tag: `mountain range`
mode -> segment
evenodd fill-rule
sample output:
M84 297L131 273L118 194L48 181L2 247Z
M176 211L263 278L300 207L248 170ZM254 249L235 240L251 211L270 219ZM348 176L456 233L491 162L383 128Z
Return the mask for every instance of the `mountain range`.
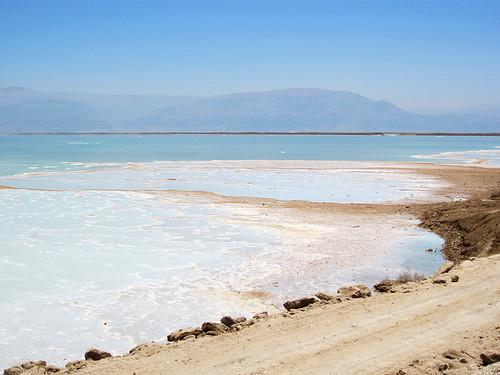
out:
M208 97L147 95L98 95L39 91L20 87L0 88L0 133L77 132L314 132L500 132L500 107L481 111L441 115L425 115L406 111L387 101L375 101L361 95L349 92L318 89L287 89L271 91L242 93Z

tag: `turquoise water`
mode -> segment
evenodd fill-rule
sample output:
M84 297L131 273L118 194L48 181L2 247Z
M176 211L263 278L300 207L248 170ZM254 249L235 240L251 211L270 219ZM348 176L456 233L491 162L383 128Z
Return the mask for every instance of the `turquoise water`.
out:
M139 162L175 160L327 160L402 161L433 161L441 159L436 154L453 152L458 154L444 155L443 161L464 162L461 152L483 150L490 151L481 156L499 161L500 155L500 137L426 136L288 136L192 135L41 135L36 136L0 136L0 176L46 169L65 169L69 166L63 162ZM415 155L425 156L417 160ZM433 157L425 158L426 154Z

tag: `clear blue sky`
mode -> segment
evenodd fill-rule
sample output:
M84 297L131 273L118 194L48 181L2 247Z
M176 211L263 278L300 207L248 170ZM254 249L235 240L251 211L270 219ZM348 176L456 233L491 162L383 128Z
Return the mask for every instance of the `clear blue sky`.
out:
M128 93L213 95L233 92L295 87L314 87L353 91L378 99L386 99L406 108L444 109L500 102L500 1L462 1L458 0L412 1L237 1L169 1L88 0L44 1L0 0L0 86L22 86L44 90L73 91L95 93Z

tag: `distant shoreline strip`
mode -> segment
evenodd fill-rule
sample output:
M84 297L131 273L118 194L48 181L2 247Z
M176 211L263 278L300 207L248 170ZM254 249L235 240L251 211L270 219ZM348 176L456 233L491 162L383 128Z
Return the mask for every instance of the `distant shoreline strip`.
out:
M320 136L324 135L347 136L500 136L500 132L488 133L484 133L472 132L468 133L434 132L224 132L219 132L24 132L0 133L0 135L290 135L288 136L301 135Z

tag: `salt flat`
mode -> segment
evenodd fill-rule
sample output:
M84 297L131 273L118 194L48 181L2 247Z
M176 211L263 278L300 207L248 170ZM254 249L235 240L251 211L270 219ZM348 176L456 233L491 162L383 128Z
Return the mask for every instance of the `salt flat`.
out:
M443 262L439 252L426 253L427 248L438 250L443 242L438 236L417 227L418 222L412 215L393 212L351 212L346 208L322 213L276 204L284 201L265 198L267 194L281 198L325 198L328 191L351 191L341 199L361 200L363 190L358 184L374 183L372 191L393 190L381 196L384 203L399 196L402 202L414 199L448 199L437 193L446 183L438 178L421 174L406 167L373 164L337 163L194 162L190 163L161 163L94 166L85 171L30 173L2 179L2 183L18 187L0 190L0 222L7 230L0 232L0 280L3 286L0 306L1 334L0 346L6 366L29 358L44 358L57 364L76 358L89 346L102 346L114 353L121 353L140 342L163 339L167 331L229 314L249 316L263 310L274 311L284 300L320 290L329 290L350 282L372 283L407 270L430 274ZM239 180L254 182L245 192L262 198L229 198L215 193L222 189L231 191ZM180 183L179 190L169 188L173 177ZM293 186L287 192L271 186ZM209 192L185 191L182 187ZM373 193L373 201L378 202L380 197Z

